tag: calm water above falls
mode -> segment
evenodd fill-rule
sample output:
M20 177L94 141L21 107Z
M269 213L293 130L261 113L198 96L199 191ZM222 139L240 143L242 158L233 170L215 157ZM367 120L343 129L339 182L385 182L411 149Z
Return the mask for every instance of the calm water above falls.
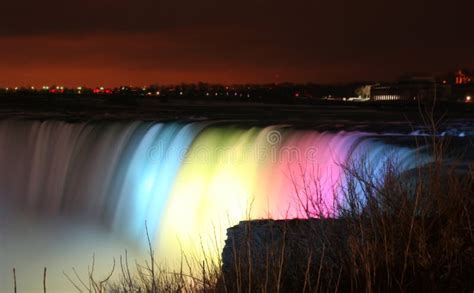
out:
M296 201L295 186L302 188L304 179L318 177L326 206L321 209L325 215L333 215L334 194L338 194L345 183L342 164L365 156L376 173L380 171L387 157L396 157L402 170L413 168L418 162L415 148L384 143L387 137L363 132L320 132L305 130L296 130L286 126L276 126L261 128L219 123L161 123L133 122L76 123L5 120L0 123L0 291L11 290L11 268L16 266L20 289L29 290L41 288L42 268L46 266L49 272L50 292L61 291L70 287L61 272L74 266L81 272L85 272L93 254L96 254L98 271L111 267L113 257L118 257L127 247L137 259L146 245L145 222L148 227L159 258L172 263L179 261L181 250L188 254L199 248L201 241L205 249L213 249L214 237L220 246L224 240L226 228L246 218L292 218L304 216Z

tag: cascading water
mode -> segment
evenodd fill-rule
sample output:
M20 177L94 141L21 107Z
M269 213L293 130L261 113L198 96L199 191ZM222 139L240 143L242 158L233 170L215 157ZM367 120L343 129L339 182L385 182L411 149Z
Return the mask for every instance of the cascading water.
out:
M407 147L393 146L384 143L373 134L358 132L341 132L337 133L297 130L284 126L275 126L263 128L238 126L221 123L190 123L112 122L78 123L8 120L0 123L0 290L10 289L11 267L16 266L33 289L41 286L41 267L47 266L50 271L51 290L64 291L66 280L54 281L62 276L60 272L73 266L86 268L93 252L104 261L104 267L109 266L112 255L116 256L128 248L139 254L146 243L145 222L157 249L157 256L172 263L180 260L181 252L192 253L201 248L211 249L215 242L219 245L223 242L226 228L243 219L303 217L295 192L307 174L317 177L325 205L321 210L324 215L333 215L334 202L345 181L342 165L349 160L366 155L369 163L377 173L383 168L384 158L396 156L401 163L401 170L415 168L415 150ZM31 288L24 284L23 289Z

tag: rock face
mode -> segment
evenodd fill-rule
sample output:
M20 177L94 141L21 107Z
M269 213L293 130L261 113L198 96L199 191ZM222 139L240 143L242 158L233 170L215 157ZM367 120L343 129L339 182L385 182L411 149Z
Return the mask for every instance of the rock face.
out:
M339 220L312 220L290 220L274 221L270 220L244 221L227 230L227 239L222 255L223 263L221 285L225 286L228 292L256 291L275 292L279 291L292 292L308 290L314 291L320 282L322 278L332 278L336 280L338 276L332 276L333 268L338 267L338 261L342 258L339 254L345 251L343 246L345 235L343 223Z

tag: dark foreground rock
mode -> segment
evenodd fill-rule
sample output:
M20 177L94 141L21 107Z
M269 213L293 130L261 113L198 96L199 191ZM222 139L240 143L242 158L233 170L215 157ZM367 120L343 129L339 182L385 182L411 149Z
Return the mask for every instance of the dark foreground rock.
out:
M314 291L325 278L325 284L336 282L340 277L333 273L341 265L337 263L341 258L340 254L346 251L343 243L347 243L345 228L341 220L312 220L296 220L274 221L270 220L244 221L227 231L227 239L222 256L223 262L221 286L225 286L228 292L255 291L274 292L278 291L293 292L308 290Z

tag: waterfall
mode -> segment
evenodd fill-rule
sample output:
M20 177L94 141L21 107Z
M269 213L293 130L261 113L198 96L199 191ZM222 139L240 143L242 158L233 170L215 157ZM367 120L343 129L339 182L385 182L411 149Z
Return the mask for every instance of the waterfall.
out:
M343 166L347 161L365 155L377 174L383 167L384 158L397 157L401 163L401 170L416 167L415 149L407 147L390 145L374 134L359 132L318 132L310 130L297 130L288 126L254 127L220 122L204 123L105 122L73 123L49 121L6 120L0 122L0 283L4 284L11 267L2 266L2 261L12 267L21 256L21 250L35 250L35 243L23 243L21 248L14 248L14 243L32 241L40 233L44 243L38 247L61 247L63 242L72 247L74 253L59 249L35 260L42 263L38 266L59 266L58 270L77 265L90 256L90 249L81 251L81 242L87 242L92 248L97 238L104 236L96 250L107 249L107 241L120 241L110 246L122 249L135 245L140 249L146 244L145 221L159 256L172 262L178 261L181 253L191 253L202 247L209 249L223 242L226 228L244 219L304 217L295 190L304 187L305 181L316 178L325 205L320 209L326 217L334 214L334 204L345 181ZM22 233L13 232L22 228Z

